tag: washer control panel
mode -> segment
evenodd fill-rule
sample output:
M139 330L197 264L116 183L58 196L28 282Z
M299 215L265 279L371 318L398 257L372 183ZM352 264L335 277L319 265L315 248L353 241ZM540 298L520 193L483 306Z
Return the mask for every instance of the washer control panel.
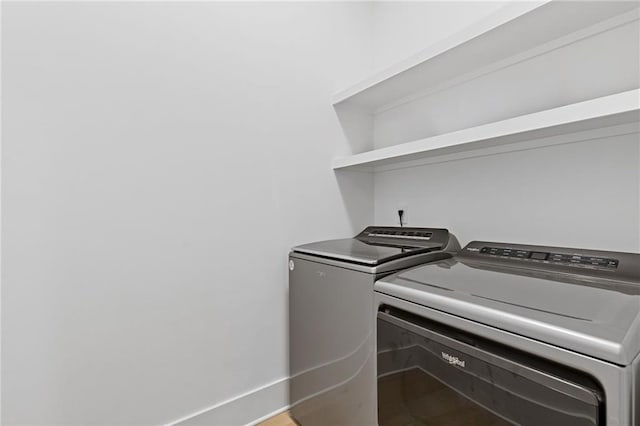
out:
M449 233L447 229L433 228L407 227L397 227L371 226L366 228L354 238L367 244L405 247L424 248L442 248L446 247L449 240Z
M432 232L418 231L389 230L374 229L366 235L370 237L400 238L403 239L430 240L432 236Z
M519 260L557 264L571 266L586 267L617 268L619 264L619 260L615 258L582 254L571 254L549 251L534 251L508 247L483 246L479 251L481 255L508 258Z

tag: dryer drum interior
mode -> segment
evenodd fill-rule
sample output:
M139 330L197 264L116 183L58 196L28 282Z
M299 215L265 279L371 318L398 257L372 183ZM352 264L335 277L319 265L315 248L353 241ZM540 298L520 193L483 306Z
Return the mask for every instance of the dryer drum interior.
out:
M377 326L378 420L380 426L421 425L439 426L452 425L554 425L581 426L604 424L604 393L596 381L584 374L508 347L392 307L382 306L378 314Z

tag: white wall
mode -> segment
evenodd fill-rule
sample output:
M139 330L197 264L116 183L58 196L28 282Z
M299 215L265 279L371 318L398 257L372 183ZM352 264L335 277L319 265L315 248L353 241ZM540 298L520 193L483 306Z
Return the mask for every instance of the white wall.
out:
M463 245L472 240L487 240L640 252L640 135L634 134L557 146L405 168L376 173L374 178L375 222L379 224L397 224L396 210L400 207L407 209L410 226L445 226L455 233ZM374 117L374 146L381 147L626 90L640 87L640 30L634 22L547 54L383 112ZM468 25L495 11L501 4L478 2L473 5L428 3L406 4L396 8L388 4L374 7L375 49L376 66L382 67L397 59L396 52L402 52L405 56L419 50L420 35L427 31L422 24L427 19L436 26L422 45L432 44L461 29L456 24ZM463 22L451 18L459 10L465 12Z
M380 224L394 224L396 220L396 208L403 205L408 211L409 225L445 227L454 232L463 245L473 240L478 240L575 247L636 252L640 251L640 190L639 167L640 143L637 133L617 137L441 163L377 173L375 177L375 223Z
M629 90L640 87L640 26L635 21L534 57L476 78L381 112L375 116L374 146L378 148L493 122Z
M371 59L369 32L370 4L137 3L2 3L3 145L2 170L2 424L156 424L172 421L288 376L286 251L298 243L353 234L372 221L372 189L369 177L357 174L337 182L329 163L335 155L351 151L330 103L330 94L366 73ZM208 421L242 423L286 405L286 386L277 386L276 393L255 398L255 407L240 404L224 417L210 417Z
M373 6L372 25L372 37L374 49L372 57L374 69L383 69L396 62L404 59L452 35L466 27L490 15L510 2L504 1L403 1L375 2Z
M484 239L630 250L640 248L640 149L635 135L372 174L331 172L330 159L362 148L363 140L347 142L330 103L331 94L371 72L414 53L498 9L500 2L339 4L105 3L2 3L2 231L2 424L153 424L169 422L264 386L250 398L223 405L200 418L212 424L244 422L286 405L287 347L286 252L295 243L351 235L368 223L393 224L398 202L408 208L410 225L449 226L461 240Z

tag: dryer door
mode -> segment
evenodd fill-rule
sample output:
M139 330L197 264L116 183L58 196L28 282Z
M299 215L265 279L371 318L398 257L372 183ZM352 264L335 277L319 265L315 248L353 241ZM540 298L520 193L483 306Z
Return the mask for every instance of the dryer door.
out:
M503 425L588 426L604 424L604 406L602 392L594 381L578 373L512 349L393 308L382 307L377 320L378 380L378 422L380 426L423 425Z

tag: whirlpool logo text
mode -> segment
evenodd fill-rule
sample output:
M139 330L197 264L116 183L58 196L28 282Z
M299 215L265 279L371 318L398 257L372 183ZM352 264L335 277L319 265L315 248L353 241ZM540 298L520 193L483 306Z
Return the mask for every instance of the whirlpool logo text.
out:
M457 357L451 355L444 352L440 352L443 359L447 361L450 365L456 365L460 367L465 368L465 361L461 360Z

